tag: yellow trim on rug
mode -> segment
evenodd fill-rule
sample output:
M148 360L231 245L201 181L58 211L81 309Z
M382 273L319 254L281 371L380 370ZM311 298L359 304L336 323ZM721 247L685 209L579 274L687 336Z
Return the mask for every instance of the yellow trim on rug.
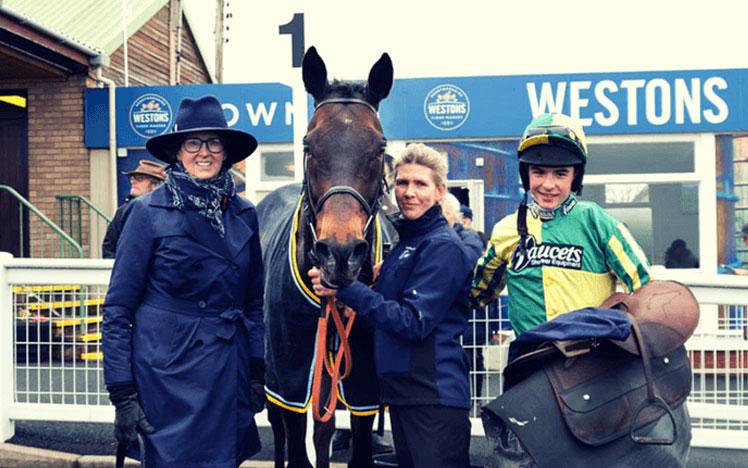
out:
M311 403L311 399L307 402L305 406L302 408L291 406L279 400L266 392L266 397L268 401L284 409L294 412L303 414L307 412Z
M294 279L308 297L318 304L321 304L321 300L318 296L308 289L301 276L298 265L296 261L296 257L297 247L296 238L304 194L302 194L299 198L298 206L294 215L294 219L290 236L291 247L290 251L291 259L291 264L293 268L293 273Z

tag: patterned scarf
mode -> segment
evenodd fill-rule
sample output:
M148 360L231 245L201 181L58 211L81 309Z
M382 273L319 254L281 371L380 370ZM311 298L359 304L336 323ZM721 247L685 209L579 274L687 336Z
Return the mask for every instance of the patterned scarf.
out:
M197 210L200 214L208 220L212 228L216 230L221 237L225 237L225 229L222 218L222 203L224 199L229 199L235 196L235 185L227 167L223 167L217 177L210 180L198 179L187 173L182 163L178 161L166 167L166 179L165 184L170 196L172 205L180 210L189 209Z

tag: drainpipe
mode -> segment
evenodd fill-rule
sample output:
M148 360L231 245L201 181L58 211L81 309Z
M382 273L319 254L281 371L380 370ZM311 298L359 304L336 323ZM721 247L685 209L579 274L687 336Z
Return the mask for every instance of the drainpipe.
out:
M176 55L175 78L175 84L180 84L181 80L181 76L182 44L182 24L184 15L183 10L183 4L181 0L176 0L178 13L178 19L175 33L176 35Z
M114 81L103 76L102 73L102 65L96 68L95 78L99 83L108 87L109 107L109 140L110 162L111 214L115 212L118 205L117 178L117 149L116 126L116 85Z

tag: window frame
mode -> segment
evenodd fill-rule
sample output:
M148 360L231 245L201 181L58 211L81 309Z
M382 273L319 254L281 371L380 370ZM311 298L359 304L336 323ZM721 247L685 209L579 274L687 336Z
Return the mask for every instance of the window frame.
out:
M647 134L625 135L588 135L588 144L676 143L692 143L694 147L694 172L686 172L639 174L624 173L618 174L585 175L584 186L639 183L657 184L666 183L695 183L698 187L698 219L700 271L716 271L718 252L716 182L716 140L714 134L700 133L685 133L683 134Z

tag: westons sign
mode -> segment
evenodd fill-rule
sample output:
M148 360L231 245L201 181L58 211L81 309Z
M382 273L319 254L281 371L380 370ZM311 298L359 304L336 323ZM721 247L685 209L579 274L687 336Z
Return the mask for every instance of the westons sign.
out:
M590 80L575 81L541 82L539 88L536 82L527 82L526 87L531 111L534 115L551 110L569 109L568 113L580 119L583 125L588 126L595 124L604 127L616 126L623 118L627 126L639 125L640 112L639 107L643 106L643 117L647 123L654 126L692 124L699 124L703 121L712 124L720 124L726 121L729 114L729 107L720 93L728 88L727 80L718 76L713 76L705 79L697 78L686 79L676 78L671 81L662 78L644 79L627 79L616 81L605 79L594 82ZM592 103L598 105L603 109L595 112L586 112Z
M748 69L727 70L607 73L562 75L538 75L413 79L397 80L390 97L381 103L381 112L386 134L392 139L437 138L517 137L531 117L543 112L558 111L580 118L589 134L668 133L740 131L748 130ZM447 83L461 91L460 102L469 102L469 112L462 113L456 125L435 125L433 119L441 114L427 111L430 106L441 112L434 104L437 96L444 96L443 87ZM415 112L422 107L425 112Z
M404 79L396 80L391 95L380 104L381 121L389 139L442 139L518 137L529 120L538 113L556 111L580 118L588 134L629 134L706 132L711 133L748 131L748 69L607 73L558 75L527 75ZM222 104L230 126L251 132L262 143L292 142L293 138L292 121L292 88L278 83L117 88L117 141L121 147L143 147L147 138L171 130L175 113L182 98L214 94ZM108 105L106 89L86 89L85 100L85 142L88 147L108 147Z
M208 94L215 95L222 104L229 126L250 132L262 143L290 142L293 138L292 119L292 92L290 87L276 83L250 84L198 85L118 88L116 92L117 144L122 147L143 147L148 138L171 131L179 104L184 97L196 98ZM108 147L108 98L106 88L86 89L85 96L85 142L87 147Z

